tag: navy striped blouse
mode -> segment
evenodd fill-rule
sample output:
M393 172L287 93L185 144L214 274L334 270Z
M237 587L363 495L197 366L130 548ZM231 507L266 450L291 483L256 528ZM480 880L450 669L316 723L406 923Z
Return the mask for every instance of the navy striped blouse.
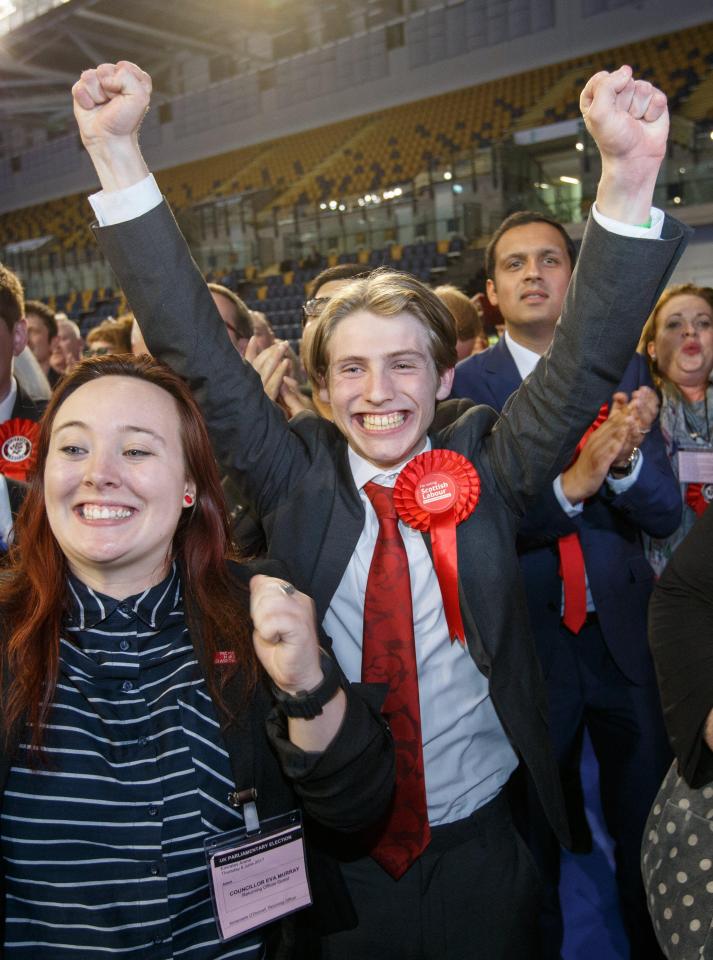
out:
M73 605L61 642L59 682L45 740L49 765L31 770L22 745L9 775L0 818L0 848L6 880L6 960L123 958L209 960L238 957L251 960L264 954L260 932L222 944L218 940L207 881L203 842L208 835L238 827L243 819L226 801L233 786L228 755L223 747L218 722L186 628L179 575L174 566L164 582L121 602L96 593L73 577L70 582Z

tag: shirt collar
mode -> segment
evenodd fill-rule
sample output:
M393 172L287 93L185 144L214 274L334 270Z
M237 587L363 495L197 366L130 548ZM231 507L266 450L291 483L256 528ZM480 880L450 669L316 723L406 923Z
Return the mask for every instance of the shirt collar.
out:
M17 396L17 383L14 376L11 376L10 390L4 400L0 401L0 423L10 419L14 408Z
M399 474L405 465L418 454L412 456L385 472L355 452L352 448L348 447L349 464L357 489L361 491L366 483L372 481L388 487L393 487ZM427 437L424 445L419 454L431 450L431 439Z
M67 623L81 630L91 628L108 619L117 611L129 621L134 615L152 629L159 630L168 617L182 602L181 580L175 560L168 574L161 582L136 595L120 600L108 596L93 590L72 574L69 575L69 592L70 602Z
M523 380L532 373L540 359L540 355L516 342L505 329L504 337L506 345L514 361L520 375Z

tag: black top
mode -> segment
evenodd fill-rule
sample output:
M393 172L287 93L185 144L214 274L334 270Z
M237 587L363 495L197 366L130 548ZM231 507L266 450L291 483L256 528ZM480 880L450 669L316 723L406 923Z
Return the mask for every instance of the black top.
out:
M681 774L692 787L699 787L713 780L713 753L703 740L703 725L713 706L713 509L708 509L676 551L664 571L652 597L649 613L649 638L658 678L666 726Z

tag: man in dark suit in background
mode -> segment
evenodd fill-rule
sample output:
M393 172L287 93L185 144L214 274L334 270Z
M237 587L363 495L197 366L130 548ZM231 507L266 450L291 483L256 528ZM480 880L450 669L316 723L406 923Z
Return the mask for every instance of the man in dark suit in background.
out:
M415 663L403 672L418 680L420 730L410 745L422 761L423 809L408 824L420 843L404 871L386 871L369 854L375 838L357 843L342 868L356 913L352 929L330 935L322 945L325 958L466 958L474 946L489 960L532 958L538 905L536 878L503 799L502 788L520 759L530 770L553 828L564 841L567 837L557 769L547 740L544 692L529 633L514 544L518 520L539 489L564 467L579 437L621 375L644 321L681 249L685 230L658 215L650 241L617 235L596 222L597 216L635 225L646 221L668 130L665 98L648 84L633 81L629 68L594 76L582 94L583 112L604 156L597 215L589 225L582 259L550 358L500 419L489 408L476 407L442 430L431 429L436 402L450 393L456 353L452 320L432 292L405 274L384 274L358 281L333 299L319 319L308 362L313 382L331 405L334 424L307 413L288 421L266 398L257 376L245 363L224 362L226 335L204 284L138 152L138 129L148 103L151 79L133 64L122 63L85 72L74 90L76 119L105 191L115 191L121 215L108 219L100 196L92 199L103 227L97 235L133 307L151 351L187 378L204 410L218 455L233 465L262 522L270 556L283 559L295 584L313 595L317 613L349 678L360 679L366 574L384 538L367 489L373 480L383 489L393 485L405 465L423 451L460 453L479 470L481 485L478 507L457 527L460 597L466 644L452 644L427 540L403 523L395 524L409 563L399 586L413 579L411 630ZM638 320L628 329L600 288L614 284L619 302ZM397 744L398 765L410 775L414 765ZM636 276L621 268L636 263Z
M13 272L0 264L0 472L18 480L25 480L33 459L33 447L37 434L36 422L40 419L46 405L46 401L34 400L23 391L13 374L13 361L27 345L27 323L25 318L23 289L19 279Z
M642 551L641 530L655 537L678 528L682 500L665 451L656 416L658 407L644 358L636 353L610 402L607 418L587 438L575 462L552 483L523 521L519 540L521 563L533 631L548 690L550 732L562 773L566 797L576 809L581 734L586 726L599 763L602 805L607 825L616 847L617 878L622 911L635 959L644 960L660 956L646 909L639 868L639 853L646 816L670 761L653 666L648 649L646 615L654 577ZM505 336L487 351L466 359L456 367L453 395L502 409L550 346L574 264L575 246L560 224L541 214L524 211L508 217L492 238L486 253L488 295L505 319ZM563 932L557 887L559 878L559 845L533 800L527 827L531 847L547 881L543 925L548 958L559 958ZM579 589L581 602L579 617L571 609ZM627 412L633 417L633 428L626 427ZM576 568L583 555L584 571Z

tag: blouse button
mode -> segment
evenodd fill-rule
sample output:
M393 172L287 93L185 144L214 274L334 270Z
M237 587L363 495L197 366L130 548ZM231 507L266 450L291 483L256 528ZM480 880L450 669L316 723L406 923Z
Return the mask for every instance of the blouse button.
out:
M133 684L130 680L126 680L122 682L121 688L123 692L129 692L133 690Z
M128 640L124 639L122 639L119 644L120 650L125 652L129 650L130 648L130 644Z

